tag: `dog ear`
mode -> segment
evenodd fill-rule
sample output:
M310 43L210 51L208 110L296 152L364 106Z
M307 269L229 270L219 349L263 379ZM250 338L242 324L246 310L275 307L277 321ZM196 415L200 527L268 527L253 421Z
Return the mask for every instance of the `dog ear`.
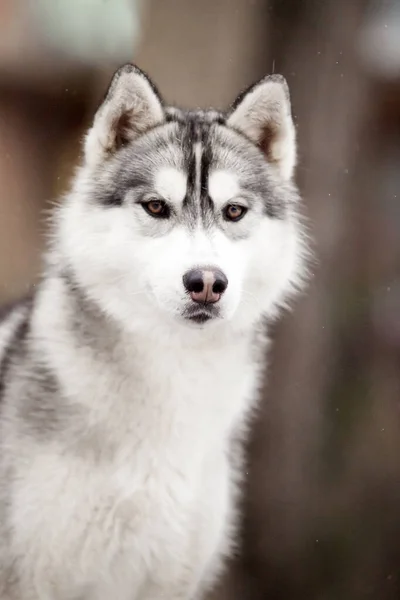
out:
M270 163L276 166L282 178L287 180L292 177L296 161L296 135L291 113L291 107L289 91L286 80L281 75L272 75L263 79L241 94L234 103L227 120L227 125L242 133L261 149Z
M105 98L96 113L93 124L86 137L85 146L85 158L90 164L95 164L111 155L117 150L134 139L157 125L161 124L165 119L163 104L162 100L156 88L146 74L132 64L126 64L117 70L113 77Z

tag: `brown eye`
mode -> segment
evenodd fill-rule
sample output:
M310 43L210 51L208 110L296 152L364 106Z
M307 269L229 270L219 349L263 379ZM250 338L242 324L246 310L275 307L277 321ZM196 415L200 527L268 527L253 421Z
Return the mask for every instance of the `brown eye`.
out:
M161 218L169 218L170 214L169 208L166 203L160 200L152 200L142 204L143 207L150 216Z
M231 204L226 207L224 211L224 216L226 220L233 221L238 221L246 214L247 210L245 207L238 205L235 204Z

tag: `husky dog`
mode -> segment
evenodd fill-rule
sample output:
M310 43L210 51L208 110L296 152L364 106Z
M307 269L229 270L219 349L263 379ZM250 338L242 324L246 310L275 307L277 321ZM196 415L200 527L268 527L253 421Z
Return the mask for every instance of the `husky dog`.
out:
M267 340L263 323L275 317L304 281L306 239L298 209L299 197L292 180L296 157L295 134L287 85L281 76L268 76L239 96L229 111L185 111L167 106L148 77L134 65L125 65L117 71L85 139L83 160L67 196L55 212L44 275L33 296L8 312L0 327L0 600L189 600L203 598L216 581L235 539L237 493L241 469L241 447L249 415L257 397Z

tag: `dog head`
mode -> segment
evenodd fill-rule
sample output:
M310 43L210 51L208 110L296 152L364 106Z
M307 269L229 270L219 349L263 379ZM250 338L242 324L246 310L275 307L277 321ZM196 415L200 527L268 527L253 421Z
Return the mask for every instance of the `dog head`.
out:
M244 327L276 312L301 281L304 270L304 236L297 213L298 195L292 180L296 159L296 143L287 84L281 76L267 76L238 97L228 112L206 111L186 111L166 106L155 86L145 74L132 64L118 69L86 137L84 162L60 219L63 251L80 285L112 316L128 324L154 316L194 327L206 327L229 322Z

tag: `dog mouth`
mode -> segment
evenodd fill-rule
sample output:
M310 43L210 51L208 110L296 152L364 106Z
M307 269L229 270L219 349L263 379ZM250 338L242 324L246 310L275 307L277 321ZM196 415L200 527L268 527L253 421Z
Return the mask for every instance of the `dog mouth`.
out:
M186 307L183 313L184 318L189 321L193 323L201 325L207 323L207 322L219 317L219 310L216 306L204 304L205 305L193 304Z

